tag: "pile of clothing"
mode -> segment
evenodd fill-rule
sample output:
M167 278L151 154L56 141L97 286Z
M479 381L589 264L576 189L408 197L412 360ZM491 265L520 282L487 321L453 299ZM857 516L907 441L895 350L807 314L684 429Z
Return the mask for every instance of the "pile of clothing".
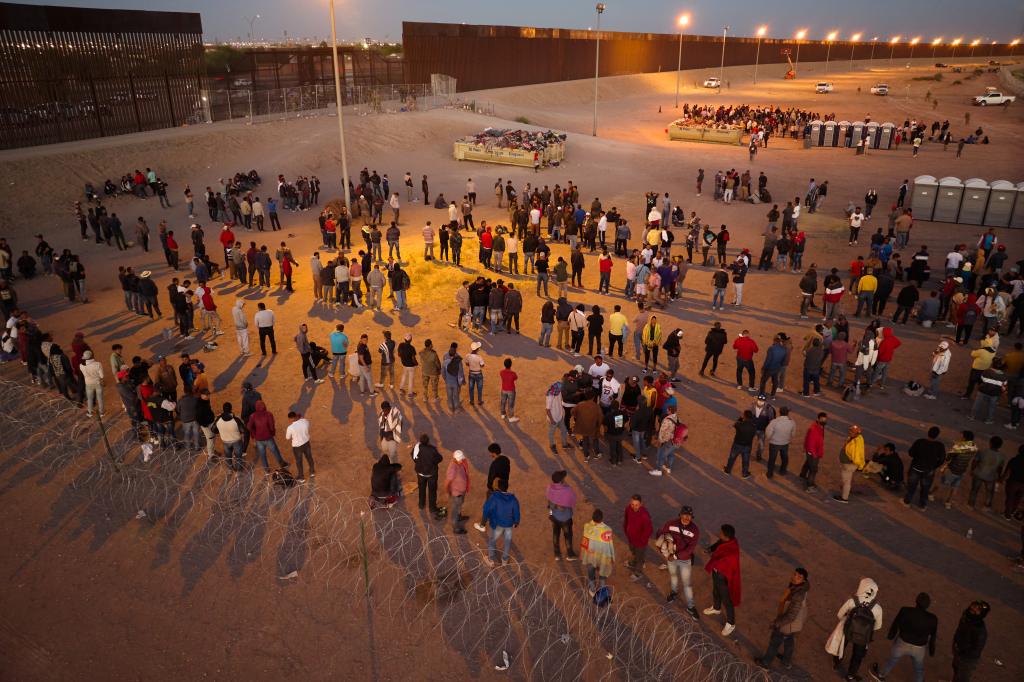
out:
M464 137L458 142L482 146L489 150L497 148L506 149L513 149L529 151L542 151L553 145L565 143L566 133L556 133L550 130L541 132L493 128L489 127L477 134Z

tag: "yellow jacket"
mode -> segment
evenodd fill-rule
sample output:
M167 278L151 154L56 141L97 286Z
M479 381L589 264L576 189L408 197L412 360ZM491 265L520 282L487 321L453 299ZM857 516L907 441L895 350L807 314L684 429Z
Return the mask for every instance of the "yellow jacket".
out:
M869 292L873 292L877 290L878 281L874 275L868 274L862 276L857 283L857 289L858 293Z
M865 467L865 447L863 435L859 434L857 436L848 439L843 449L843 456L840 460L848 460L856 466L859 471Z

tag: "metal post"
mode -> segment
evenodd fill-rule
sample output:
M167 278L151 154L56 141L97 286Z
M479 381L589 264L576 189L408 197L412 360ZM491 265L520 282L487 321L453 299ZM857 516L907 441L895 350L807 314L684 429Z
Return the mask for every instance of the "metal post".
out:
M330 17L334 74L336 104L339 139L342 168L342 184L344 203L347 207L350 201L349 188L349 176L347 170L347 161L345 149L345 143L343 121L342 100L340 82L340 66L338 56L335 17L335 0L330 0Z
M229 81L227 92L228 117L230 121L233 117L232 113L231 98L232 100L231 94L230 83Z
M872 64L873 63L874 53L876 45L876 43L873 39L872 44L872 46L869 60Z
M176 125L172 93L167 72L165 70L164 76L166 92L168 100L168 104L171 127L177 126Z
M725 26L723 29L723 42L722 47L720 68L719 89L719 93L724 83L724 69L725 49L726 45L727 33L729 26Z
M248 91L249 113L250 124L253 122L253 95L251 87Z
M596 4L597 18L597 27L595 45L595 65L594 88L593 119L592 136L597 136L597 118L598 96L599 63L600 49L600 18L606 6L602 3Z
M825 69L825 73L827 74L829 69L829 61L831 46L831 41L827 41L827 49Z
M679 37L678 55L677 66L676 91L675 102L675 108L679 108L680 81L681 77L681 62L683 46L683 34L680 28Z
M850 67L850 71L851 73L854 69L854 56L856 44L854 41L851 47Z
M895 43L892 43L892 47L891 48L889 64L890 68L894 67L893 66L893 59L895 47Z
M759 59L759 54L760 46L762 38L759 35L758 39L755 57L755 62L753 76L753 83L756 84L757 80L757 74Z
M798 74L799 60L800 46L801 44L798 38L797 43L797 47L796 58L794 66L794 79Z
M138 103L138 101L134 85L134 80L131 73L129 71L128 75L130 95L132 99L133 108L136 120L137 128L138 132L142 132L141 118Z

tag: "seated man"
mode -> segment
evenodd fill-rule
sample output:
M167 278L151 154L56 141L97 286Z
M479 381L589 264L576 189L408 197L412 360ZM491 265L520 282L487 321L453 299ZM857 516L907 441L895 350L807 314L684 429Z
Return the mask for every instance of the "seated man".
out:
M371 507L377 505L389 507L396 503L400 495L401 490L398 472L403 466L399 463L391 463L387 454L383 454L373 466L371 472Z
M904 465L896 450L895 445L890 442L878 447L872 457L871 463L864 469L868 473L878 473L884 486L892 490L898 490L902 488L904 477Z

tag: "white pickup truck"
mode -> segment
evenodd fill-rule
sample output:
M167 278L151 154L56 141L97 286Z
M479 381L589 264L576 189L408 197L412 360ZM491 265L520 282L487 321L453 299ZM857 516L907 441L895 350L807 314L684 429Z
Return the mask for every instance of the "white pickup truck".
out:
M993 91L989 91L983 95L975 96L972 102L976 105L982 106L995 105L1000 105L1014 102L1017 97L1010 95L1005 95L999 92Z

